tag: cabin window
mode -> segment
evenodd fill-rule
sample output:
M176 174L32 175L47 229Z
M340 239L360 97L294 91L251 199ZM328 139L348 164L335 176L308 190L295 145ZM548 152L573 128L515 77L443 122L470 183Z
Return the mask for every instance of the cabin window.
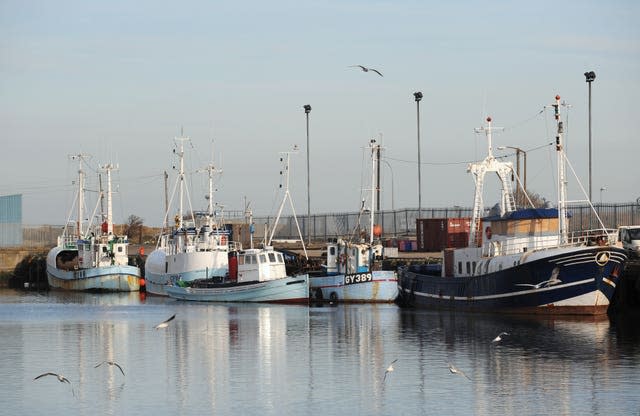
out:
M462 273L462 262L458 262L458 274L461 275Z
M277 259L279 263L284 263L284 261L281 253L277 253Z
M118 248L118 252L121 253L123 252L123 247L119 246Z
M106 246L102 246L102 252L105 253L107 252L107 248Z
M469 261L467 261L466 264L466 272L468 275L471 274L471 265Z
M261 254L259 258L260 259L260 263L265 263L267 262L266 257L264 254Z
M245 263L248 264L256 264L256 259L254 255L246 255L245 258Z
M475 275L476 267L476 262L474 262L476 261L472 262L472 269Z
M244 256L238 256L238 263L239 265L243 265L245 263L244 258Z
M276 262L275 253L268 253L269 259L270 262L274 263Z
M336 247L333 246L329 248L329 253L331 256L335 256L336 254Z

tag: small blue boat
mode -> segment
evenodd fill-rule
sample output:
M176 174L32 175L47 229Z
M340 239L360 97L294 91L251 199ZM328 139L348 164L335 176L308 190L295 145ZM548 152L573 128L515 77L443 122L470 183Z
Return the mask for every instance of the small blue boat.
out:
M398 295L398 282L396 270L382 270L382 261L384 257L384 248L376 237L380 237L381 230L374 225L375 211L375 194L378 190L376 170L379 166L380 145L372 139L369 146L371 154L372 173L371 202L371 210L364 210L364 200L361 213L367 212L369 219L368 230L361 230L364 236L368 235L368 242L361 239L357 243L344 239L338 239L327 244L326 249L326 264L322 265L322 270L311 272L310 277L311 299L315 301L348 302L394 302Z

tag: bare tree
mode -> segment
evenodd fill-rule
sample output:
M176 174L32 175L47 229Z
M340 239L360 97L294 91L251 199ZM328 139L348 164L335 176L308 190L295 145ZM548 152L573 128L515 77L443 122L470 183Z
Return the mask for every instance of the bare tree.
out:
M138 243L142 245L142 241L143 219L133 214L128 217L127 223L125 224L124 233L126 235L133 239L134 235L138 237Z

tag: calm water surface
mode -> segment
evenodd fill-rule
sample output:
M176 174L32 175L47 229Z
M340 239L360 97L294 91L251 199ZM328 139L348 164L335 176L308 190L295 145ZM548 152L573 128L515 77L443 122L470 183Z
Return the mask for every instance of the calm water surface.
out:
M614 322L604 319L535 319L445 312L401 310L394 305L347 305L318 307L240 304L195 304L154 297L141 300L138 294L73 294L58 292L40 294L1 290L0 295L0 414L56 415L317 415L640 415L640 317ZM72 384L60 383L52 376L33 381L34 376L50 371L65 375ZM175 313L176 317L166 329L155 330L154 326ZM110 365L94 366L109 359L122 365L125 375ZM451 373L447 367L450 361L471 379ZM498 344L490 342L501 331L510 333ZM398 359L383 383L385 370L393 359Z

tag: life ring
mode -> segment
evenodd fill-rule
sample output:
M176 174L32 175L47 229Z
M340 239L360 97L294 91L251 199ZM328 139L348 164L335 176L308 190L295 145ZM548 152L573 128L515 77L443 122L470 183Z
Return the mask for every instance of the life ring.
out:
M220 238L220 245L227 245L227 236L225 235L221 235Z

